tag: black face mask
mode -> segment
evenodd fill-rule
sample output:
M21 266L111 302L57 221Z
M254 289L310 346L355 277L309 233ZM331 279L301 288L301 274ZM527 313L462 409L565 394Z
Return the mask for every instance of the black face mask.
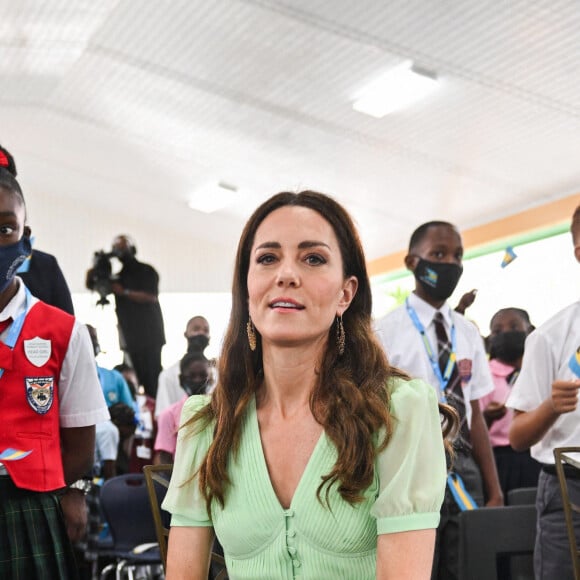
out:
M522 357L524 352L524 346L527 333L522 331L510 331L499 333L490 337L490 358L499 360L508 363L513 362Z
M198 334L187 338L188 344L188 353L195 352L203 352L209 343L209 337L202 334Z
M450 297L455 289L464 269L459 264L432 262L420 258L418 263L414 271L414 276L428 295L432 298L438 300L445 300Z
M184 390L189 396L201 394L205 394L208 383L208 380L198 381L185 380L181 382L181 386Z

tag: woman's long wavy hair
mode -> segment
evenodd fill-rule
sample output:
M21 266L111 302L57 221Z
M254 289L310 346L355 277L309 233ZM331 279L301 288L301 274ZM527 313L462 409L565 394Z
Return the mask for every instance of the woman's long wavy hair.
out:
M317 212L331 225L338 241L342 257L344 277L355 276L358 281L358 289L349 307L342 316L345 334L344 354L339 354L336 342L336 323L329 328L327 348L319 364L316 383L310 397L310 407L313 415L337 449L337 461L330 472L323 477L317 492L319 499L324 488L328 499L328 491L335 482L343 499L352 504L362 500L362 492L372 483L376 454L388 444L392 433L393 419L389 412L389 378L406 377L404 373L389 365L382 347L375 336L371 320L372 298L363 250L357 231L348 213L331 197L312 191L304 191L299 193L283 192L273 196L256 209L243 230L237 252L232 292L232 309L218 365L219 380L210 402L186 424L202 428L215 420L214 438L198 471L200 489L205 496L208 510L215 499L224 507L229 484L228 463L239 448L242 423L247 406L261 384L262 356L260 335L256 330L257 344L255 351L250 350L246 328L249 318L247 281L252 247L257 229L267 216L279 208L290 206L305 207ZM448 430L454 423L452 416L443 411ZM380 429L385 433L381 441L377 439Z

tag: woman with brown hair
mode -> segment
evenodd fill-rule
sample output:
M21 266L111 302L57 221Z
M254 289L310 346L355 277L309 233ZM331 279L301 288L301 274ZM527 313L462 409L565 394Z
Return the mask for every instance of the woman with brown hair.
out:
M219 382L212 396L190 397L184 408L171 485L164 506L173 514L169 545L167 579L206 579L214 530L224 550L229 576L234 579L322 578L429 578L435 535L446 479L444 445L435 391L423 382L410 379L389 364L371 326L371 293L362 246L350 216L334 199L312 191L297 193L279 193L262 204L248 220L238 247L233 285L231 317L219 361Z

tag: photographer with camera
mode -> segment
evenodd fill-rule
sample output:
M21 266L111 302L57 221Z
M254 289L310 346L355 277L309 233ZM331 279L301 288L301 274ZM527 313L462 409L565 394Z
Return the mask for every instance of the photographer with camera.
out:
M140 383L144 386L146 393L153 397L156 396L158 376L162 369L161 362L161 350L165 342L163 319L158 297L159 275L153 267L136 259L136 246L128 235L119 235L114 239L111 253L95 252L94 266L87 272L86 284L89 289L97 291L101 297L99 304L109 303L105 296L110 293L115 294L116 311L118 322L120 345L125 354L125 362L129 362L135 370ZM110 257L116 257L123 265L122 269L113 277L110 262Z

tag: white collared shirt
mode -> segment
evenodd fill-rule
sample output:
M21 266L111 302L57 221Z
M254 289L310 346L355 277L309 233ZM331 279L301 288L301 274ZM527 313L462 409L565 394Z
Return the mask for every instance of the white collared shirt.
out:
M81 427L92 425L110 418L96 371L94 356L92 346L87 328L75 319L74 325L66 354L61 369L61 373L58 382L60 426L64 428ZM25 287L18 276L19 288L15 295L0 313L0 322L6 320L10 317L14 320L24 311L26 303ZM34 305L39 300L32 296L30 306ZM5 340L8 328L0 336L0 340Z
M403 370L414 378L421 378L440 392L440 384L432 366L419 330L415 326L404 304L386 315L376 323L377 336L385 349L390 364ZM464 384L464 396L466 401L476 400L492 391L494 387L486 356L483 340L475 326L461 315L455 312L445 303L439 310L443 317L448 336L451 337L451 327L455 324L457 361L471 361L471 379ZM437 341L433 319L437 310L413 293L408 298L410 306L414 309L425 330L433 352L437 354ZM467 425L471 425L471 405L466 404Z
M555 380L572 381L578 378L569 367L570 358L575 355L576 351L580 346L580 302L575 302L559 312L529 335L526 340L522 367L506 404L510 408L526 412L534 410L551 396L552 384ZM580 446L580 405L573 411L561 415L538 443L531 447L531 456L541 463L551 464L555 462L553 451L556 447Z

